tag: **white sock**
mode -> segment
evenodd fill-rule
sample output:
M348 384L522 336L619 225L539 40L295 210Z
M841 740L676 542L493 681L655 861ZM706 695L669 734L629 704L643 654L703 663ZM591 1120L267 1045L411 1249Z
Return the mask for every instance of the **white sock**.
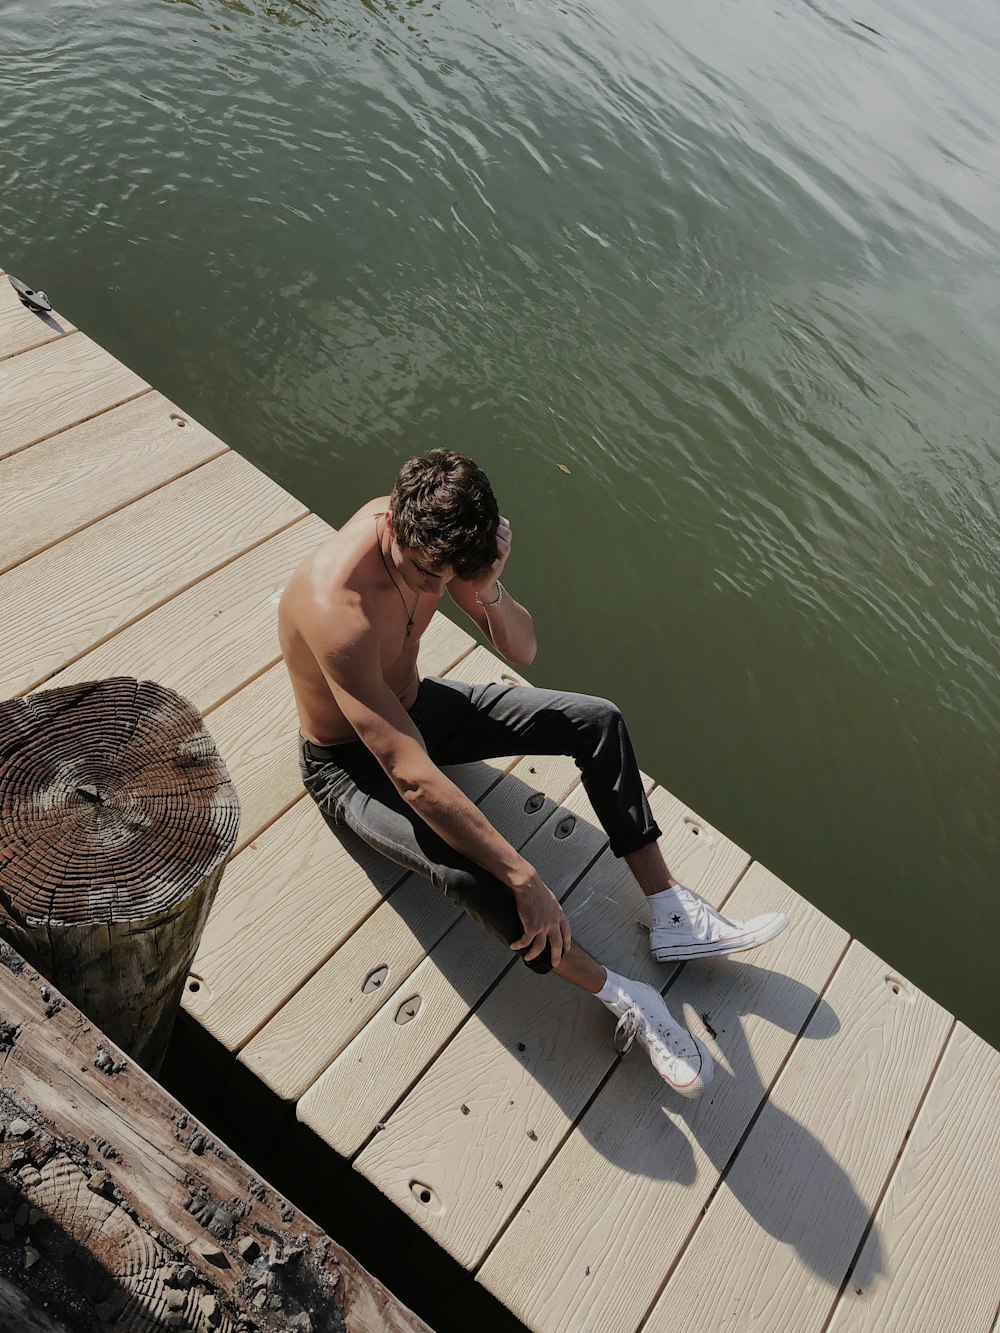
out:
M638 983L606 969L606 982L596 996L616 1017L621 1017L633 999L645 988L643 983Z

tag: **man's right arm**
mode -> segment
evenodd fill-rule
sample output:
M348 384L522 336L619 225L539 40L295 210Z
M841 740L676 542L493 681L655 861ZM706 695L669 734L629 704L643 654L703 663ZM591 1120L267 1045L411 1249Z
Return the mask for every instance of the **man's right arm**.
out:
M405 802L450 846L488 872L511 890L531 944L525 955L530 961L550 943L554 965L570 942L570 928L559 903L530 864L490 823L474 803L432 762L418 730L382 676L377 632L360 620L353 632L340 625L336 645L313 648L339 707L361 740L375 756ZM516 941L520 948L527 940Z

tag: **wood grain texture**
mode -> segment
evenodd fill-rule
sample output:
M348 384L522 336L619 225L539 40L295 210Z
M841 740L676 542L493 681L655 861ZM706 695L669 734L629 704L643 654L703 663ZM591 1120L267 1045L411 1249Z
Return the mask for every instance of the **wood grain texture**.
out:
M55 675L53 685L114 674L148 675L153 669L159 682L190 698L205 715L279 660L275 604L290 573L307 552L329 533L328 524L310 514L185 590Z
M440 612L436 612L421 640L418 664L421 675L445 675L475 648L475 641L471 634Z
M622 1060L525 1201L479 1271L476 1278L537 1333L626 1333L637 1328L679 1251L847 945L847 934L759 865L753 865L726 902L726 912L741 920L765 908L786 911L794 925L786 934L739 960L722 958L684 965L666 992L671 1011L708 1043L716 1061L716 1078L703 1098L685 1107L672 1097L638 1048Z
M392 1002L382 1004L354 1038L301 1097L296 1108L297 1117L343 1157L351 1157L364 1146L472 1012L479 999L512 962L503 957L471 919L460 915L429 955L420 962L397 991ZM407 1005L416 1011L413 1019L403 1023Z
M835 1333L936 1333L947 1328L967 1333L990 1333L1000 1299L1000 1055L962 1024L957 1024L888 1190L875 1217L873 1229L847 1281L830 1326Z
M55 340L75 330L75 326L56 311L41 315L27 309L21 302L4 274L0 273L0 360Z
M831 1035L831 1013L819 1010L810 1022L645 1325L643 1333L665 1333L680 1326L694 1333L753 1329L776 1333L808 1333L823 1327L927 1085L951 1024L951 1016L895 974L857 941L852 943L824 998L838 1025Z
M4 496L4 523L0 533L0 573L205 462L228 451L226 446L208 431L183 414L159 394L149 392L78 426L73 427L0 462L0 491Z
M348 1254L234 1156L8 947L0 944L0 1011L7 1035L0 1051L0 1116L7 1131L0 1143L0 1216L23 1248L27 1238L40 1257L36 1269L53 1268L65 1284L76 1277L94 1328L111 1325L139 1333L176 1325L168 1313L184 1311L184 1326L198 1333L235 1327L246 1316L260 1333L329 1329L350 1333L428 1333L425 1324L399 1303Z
M144 392L149 385L81 333L77 332L0 361L0 397L4 410L0 423L0 459L60 431L106 411Z
M541 978L521 967L507 972L357 1159L357 1167L468 1269L479 1262L616 1060L611 1016L592 997L551 977ZM653 962L637 925L645 909L642 895L622 862L610 867L602 859L577 885L566 904L575 936L589 949L597 939L596 957L614 971L663 985L663 966ZM671 795L654 791L650 802L658 822L677 803ZM698 890L717 903L733 886L729 879L713 893L701 882ZM718 838L708 868L722 857L725 839Z
M317 828L312 803L304 799L246 848L231 866L208 923L185 996L185 1009L232 1052L240 1049L356 928L406 872L350 836L350 848L324 826Z
M5 633L0 644L0 695L17 694L39 686L59 669L220 566L266 539L305 514L304 507L239 456L229 452L89 527L0 576L0 593L5 609Z
M0 928L22 953L150 1072L159 1069L175 1019L183 985L224 865L236 837L240 807L229 776L198 711L187 700L153 682L117 677L60 688L0 704Z

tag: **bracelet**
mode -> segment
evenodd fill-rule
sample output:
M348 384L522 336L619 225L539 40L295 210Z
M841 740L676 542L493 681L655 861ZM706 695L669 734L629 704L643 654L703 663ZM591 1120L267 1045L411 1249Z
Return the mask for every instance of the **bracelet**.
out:
M475 600L480 606L486 608L496 606L502 602L503 596L503 588L498 578L496 581L497 595L493 600L486 602L482 601L477 592L475 595Z

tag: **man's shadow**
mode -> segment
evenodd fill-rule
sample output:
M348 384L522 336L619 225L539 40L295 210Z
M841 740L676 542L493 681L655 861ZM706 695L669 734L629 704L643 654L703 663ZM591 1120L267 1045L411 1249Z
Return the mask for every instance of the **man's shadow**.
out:
M760 1227L797 1251L804 1264L834 1289L842 1282L869 1223L870 1210L858 1197L848 1177L806 1125L799 1123L768 1095L794 1041L824 1040L839 1031L838 1017L813 989L792 977L745 961L724 958L672 967L650 962L647 937L638 929L643 897L624 863L601 849L603 837L593 824L574 815L571 833L563 836L567 869L564 882L547 881L562 898L579 941L615 970L663 986L673 1013L710 1041L716 1058L716 1077L703 1097L692 1104L665 1088L640 1047L622 1059L613 1050L614 1018L591 998L555 978L536 976L491 937L477 930L470 950L438 949L445 934L473 926L456 907L449 924L429 928L413 893L397 893L405 875L394 880L386 897L434 959L447 958L446 979L502 1046L514 1052L574 1125L610 1164L623 1172L692 1191L701 1177L706 1203L720 1178ZM543 829L564 829L568 811L550 801L525 844L522 818L500 832L518 837L531 861L533 839ZM518 777L508 773L511 811L529 811L539 793ZM485 996L479 946L496 957L496 981ZM584 1089L565 1073L575 1058L586 1063L592 1083ZM389 1006L408 993L406 977L390 978ZM361 850L349 829L333 829L348 855ZM573 863L572 847L579 834L597 850ZM585 1104L600 1080L608 1081L590 1107ZM764 1051L766 1073L759 1072L754 1049ZM504 1006L523 989L528 1001ZM881 1268L877 1246L870 1272ZM428 895L441 892L423 880Z

